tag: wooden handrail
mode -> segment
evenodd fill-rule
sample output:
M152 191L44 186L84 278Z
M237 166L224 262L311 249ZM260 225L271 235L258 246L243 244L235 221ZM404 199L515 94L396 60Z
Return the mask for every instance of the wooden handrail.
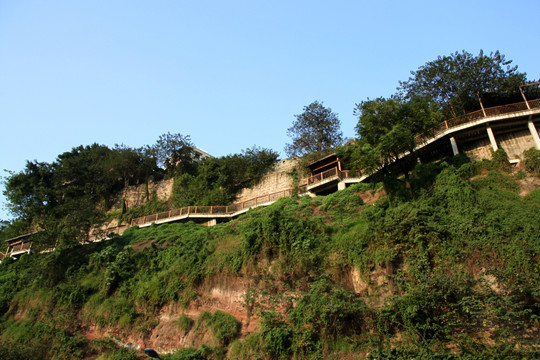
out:
M139 225L159 220L166 220L177 216L197 214L216 215L229 215L241 210L254 206L279 199L280 198L288 196L291 194L291 190L287 189L253 198L237 203L233 203L232 205L222 206L189 206L181 208L169 210L170 211L154 214L131 219L130 226ZM106 230L110 232L117 232L108 230Z
M210 206L206 207L194 206L190 206L178 209L174 209L163 213L150 215L132 219L131 225L139 225L153 221L170 219L169 218L183 215L200 214L223 215L229 215L241 210L267 202L291 195L291 189L281 191L264 195L226 206ZM454 127L475 121L482 118L514 112L518 111L527 110L527 104L523 102L487 108L469 113L461 116L446 120L423 134L416 136L415 141L417 145L421 144L423 139L434 137ZM309 177L301 186L312 185L335 176L339 179L350 178L350 170L340 170L336 167ZM528 100L528 104L530 108L540 108L540 99Z
M421 145L424 139L432 138L450 129L459 125L463 125L477 120L492 116L500 115L520 111L524 111L535 108L540 108L540 99L536 99L532 100L528 100L528 103L522 102L497 106L475 111L470 113L447 120L419 135L415 137L415 142L417 145Z

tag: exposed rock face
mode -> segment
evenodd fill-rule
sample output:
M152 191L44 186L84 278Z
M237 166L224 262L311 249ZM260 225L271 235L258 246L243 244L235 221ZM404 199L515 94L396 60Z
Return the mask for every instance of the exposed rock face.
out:
M298 166L298 159L287 159L281 161L275 165L274 169L267 174L258 184L251 188L243 189L237 197L237 202L249 200L257 197L291 189L293 185L293 181L289 173ZM172 196L174 178L155 182L150 181L147 188L146 184L142 184L130 186L124 191L119 193L111 209L116 210L121 209L122 199L124 197L127 208L132 208L146 203L151 196L155 195L160 201L169 201Z
M160 201L169 201L172 195L174 179L168 179L155 182L151 180L148 184L148 189L146 184L142 184L130 186L123 192L119 193L112 207L113 210L117 210L121 208L122 197L123 199L124 197L127 208L131 208L142 205L148 201L150 197L155 195Z

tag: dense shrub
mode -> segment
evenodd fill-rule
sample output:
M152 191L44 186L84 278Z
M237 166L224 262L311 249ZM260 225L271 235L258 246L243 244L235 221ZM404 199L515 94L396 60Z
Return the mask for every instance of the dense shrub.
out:
M231 359L300 358L335 358L364 355L368 350L373 358L477 358L498 356L497 351L510 358L539 356L530 345L539 334L535 327L540 315L540 246L537 240L540 232L540 190L535 190L524 197L518 196L518 185L512 176L494 169L492 162L456 165L450 161L417 167L414 196L405 201L388 201L387 197L365 204L358 195L381 188L379 184L357 185L327 197L282 199L269 207L257 209L230 223L208 228L192 223L162 225L130 230L110 241L5 261L0 266L0 345L16 357L23 348L30 358L76 358L100 352L74 331L81 324L141 333L144 337L157 325L156 314L170 303L186 306L200 295L203 288L220 276L243 277L252 283L246 302L250 314L260 314L260 330L239 340L239 322L231 315L222 312L202 313L195 324L186 315L176 322L179 334L193 333L201 338L209 334L213 347L188 348L162 357L166 359L215 359L227 357ZM122 356L135 358L135 354L112 347L102 348L103 359Z
M212 314L208 312L202 312L199 316L195 325L195 329L197 330L205 327L210 329L215 337L220 343L222 345L226 346L239 335L241 325L234 316L218 310Z
M529 172L536 175L538 177L540 177L540 150L533 148L531 148L523 153L524 158L523 162L524 162L525 169Z

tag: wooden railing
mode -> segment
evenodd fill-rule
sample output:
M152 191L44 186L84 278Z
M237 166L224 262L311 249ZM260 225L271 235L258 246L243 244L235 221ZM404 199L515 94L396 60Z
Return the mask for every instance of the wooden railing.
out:
M32 245L31 242L23 242L13 245L9 245L7 251L6 249L6 254L4 254L0 252L0 260L3 260L4 258L12 256L12 254L21 252L22 251L27 252L32 249L31 248Z
M323 181L331 178L336 177L340 180L345 179L351 177L351 173L350 170L340 170L336 167L334 168L333 168L318 174L310 176L307 180L306 184L309 186Z
M220 215L230 215L242 210L251 208L251 207L275 201L281 198L286 197L291 195L292 191L289 189L253 198L245 201L236 203L226 206L190 206L159 213L131 219L131 226L140 225L182 216L199 215Z
M10 254L21 251L26 251L31 249L31 243L21 243L16 245L15 245L10 248L9 253Z
M463 125L474 121L488 117L506 114L516 112L530 110L528 109L540 108L540 99L536 99L523 102L487 108L483 110L479 110L457 117L447 120L432 128L426 132L417 136L415 139L416 145L421 145L426 140L441 134L447 130L457 126Z

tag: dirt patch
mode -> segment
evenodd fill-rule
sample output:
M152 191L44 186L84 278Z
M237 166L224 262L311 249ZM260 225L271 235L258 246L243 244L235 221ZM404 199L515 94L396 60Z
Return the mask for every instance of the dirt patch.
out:
M386 268L381 267L377 268L370 272L366 280L359 270L353 267L350 273L351 281L354 288L354 292L360 295L365 302L367 306L374 309L378 309L385 305L387 299L394 294L393 290L395 287L393 280L391 277L391 270Z
M146 240L140 241L133 244L132 245L133 249L137 251L146 249L151 247L154 242L154 240L152 239L148 239Z
M380 199L381 198L386 196L387 195L385 191L383 190L379 190L373 193L371 191L367 191L362 193L357 194L362 200L364 204L370 204L374 203Z
M518 179L519 189L519 195L524 196L528 195L531 192L536 189L540 189L540 178L532 176L527 176L526 178L519 180Z

